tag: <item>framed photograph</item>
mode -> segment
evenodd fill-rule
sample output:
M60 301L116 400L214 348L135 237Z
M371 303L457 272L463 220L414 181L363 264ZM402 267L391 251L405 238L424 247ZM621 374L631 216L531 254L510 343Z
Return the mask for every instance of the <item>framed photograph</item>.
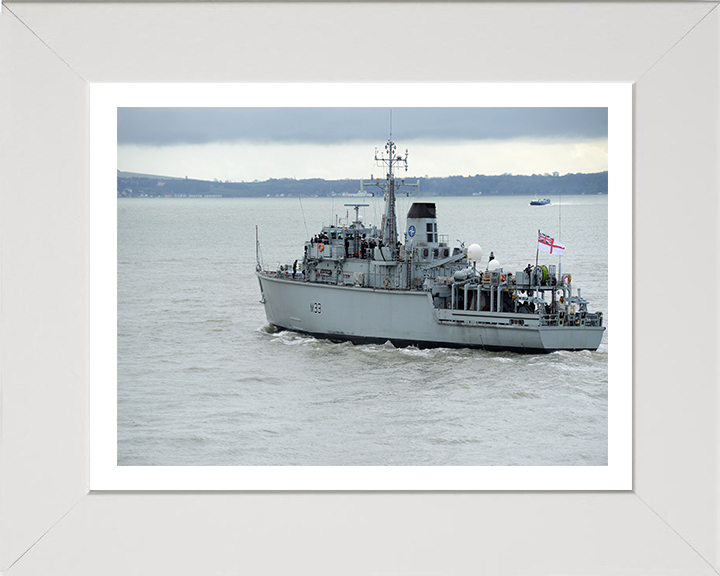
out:
M118 362L91 362L91 397L91 489L269 489L348 490L631 489L631 330L608 339L608 302L620 317L631 318L631 300L607 291L631 276L631 256L623 248L631 243L631 87L627 85L161 85L105 85L91 86L91 222L91 274L93 346L104 360L116 351ZM343 177L361 150L382 162L364 133L371 124L388 135L417 134L406 143L445 177L470 171L476 174L444 180L401 174L361 182ZM438 217L430 246L409 236L413 209L435 207L450 220L446 231ZM449 242L448 235L472 235L496 249L472 261L478 281L463 282L476 243ZM335 237L313 245L307 224L332 237L358 230L357 257ZM136 173L186 171L198 160L209 178L156 179ZM361 254L360 231L373 243L399 246L398 254ZM429 278L448 292L426 309L427 293L414 278ZM554 196L555 206L532 207L532 183ZM546 278L524 281L520 258L531 259ZM537 242L537 225L558 237L550 250ZM394 213L394 240L386 242L377 228ZM421 414L436 389L432 421L446 422L435 429ZM377 94L387 94L392 107L362 107ZM546 154L561 172L537 174ZM279 270L261 260L296 255ZM394 151L389 173L408 162ZM155 232L152 221L167 217L169 228ZM581 280L584 274L596 280L584 293ZM561 240L576 248L558 256ZM274 294L280 288L301 290L296 295ZM196 122L201 143L189 143ZM351 207L365 223L350 223ZM204 210L221 210L202 224ZM303 191L303 170L314 189ZM135 162L127 176L116 167ZM162 170L160 156L177 163ZM313 301L312 316L305 316L307 299ZM228 165L232 181L217 172ZM512 247L523 229L527 241ZM330 276L341 265L344 280ZM212 275L227 262L223 278ZM270 394L274 381L286 383ZM496 178L480 177L480 167ZM191 268L199 273L182 281ZM338 190L322 190L328 181Z
M121 572L140 566L142 571L241 573L250 570L376 573L453 573L479 569L488 573L582 573L592 569L613 573L715 574L720 562L717 516L717 443L712 310L675 283L686 275L699 281L714 260L717 178L717 118L717 11L707 3L544 5L485 4L380 6L369 4L90 5L10 3L0 13L1 70L8 88L2 103L3 241L3 459L2 570L12 574ZM381 461L281 461L258 456L257 465L188 466L161 458L148 462L118 443L118 421L112 419L125 369L134 369L117 356L123 333L111 310L119 310L119 229L104 225L108 212L117 224L118 107L338 107L358 108L447 107L606 107L608 111L608 304L609 348L607 459L588 466L516 462L463 466L414 461L405 466ZM374 552L351 566L346 560L360 540ZM393 101L367 104L383 88L392 89ZM404 19L408 36L382 21ZM627 194L614 210L613 186ZM511 554L519 541L528 553L524 559ZM662 243L669 229L682 243ZM295 552L284 558L270 552L279 547ZM390 50L382 41L388 34L398 41ZM310 541L319 537L325 542L322 553ZM152 550L143 544L152 534L157 544ZM137 412L137 429L148 429Z

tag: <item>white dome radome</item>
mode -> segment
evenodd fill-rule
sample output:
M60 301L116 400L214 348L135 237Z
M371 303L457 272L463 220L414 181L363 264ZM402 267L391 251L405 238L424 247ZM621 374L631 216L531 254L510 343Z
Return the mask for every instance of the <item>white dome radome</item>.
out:
M482 257L482 251L481 247L477 244L471 244L467 250L467 258L472 261L479 262Z
M500 263L495 259L492 259L488 264L487 270L492 271L496 269L501 267Z

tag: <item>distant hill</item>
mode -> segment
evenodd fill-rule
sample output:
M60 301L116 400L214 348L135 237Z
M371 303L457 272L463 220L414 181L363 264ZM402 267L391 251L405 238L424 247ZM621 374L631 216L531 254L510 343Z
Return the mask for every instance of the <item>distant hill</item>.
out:
M250 182L223 182L148 175L118 171L117 184L117 197L321 197L356 195L361 184L355 179L334 180L314 179L299 180L287 178ZM536 195L543 197L554 195L608 194L608 171L595 173L515 175L509 174L496 175L452 176L441 178L427 178L409 177L404 179L410 182L419 182L419 192L412 195L421 197L446 196L495 196ZM366 192L373 192L367 186Z
M127 172L117 170L117 178L143 178L159 180L171 180L180 179L182 178L175 177L163 176L143 174L139 173Z

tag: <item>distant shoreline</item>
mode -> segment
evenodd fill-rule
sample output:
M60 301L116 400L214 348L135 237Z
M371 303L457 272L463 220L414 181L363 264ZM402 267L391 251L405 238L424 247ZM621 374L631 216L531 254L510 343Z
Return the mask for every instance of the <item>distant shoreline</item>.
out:
M365 185L365 194L359 195L360 180L286 179L272 179L260 182L230 182L210 181L147 175L139 175L118 171L117 184L117 197L193 198L302 197L368 198L382 194L379 188L373 193L374 188ZM413 197L472 196L531 196L606 195L608 191L608 171L598 173L554 174L513 175L509 174L488 176L410 177L406 178L407 182L419 183L419 192L413 193Z

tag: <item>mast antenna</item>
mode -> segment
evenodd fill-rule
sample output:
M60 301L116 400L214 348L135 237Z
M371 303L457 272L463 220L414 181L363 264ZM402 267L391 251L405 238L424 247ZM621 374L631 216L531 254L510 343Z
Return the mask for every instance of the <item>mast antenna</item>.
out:
M260 250L258 225L256 225L256 270L258 271L262 270L262 266Z
M300 204L301 211L303 218L304 224L305 226L306 236L308 239L310 238L308 230L305 216L303 207L302 205L301 196L298 196L298 197Z

